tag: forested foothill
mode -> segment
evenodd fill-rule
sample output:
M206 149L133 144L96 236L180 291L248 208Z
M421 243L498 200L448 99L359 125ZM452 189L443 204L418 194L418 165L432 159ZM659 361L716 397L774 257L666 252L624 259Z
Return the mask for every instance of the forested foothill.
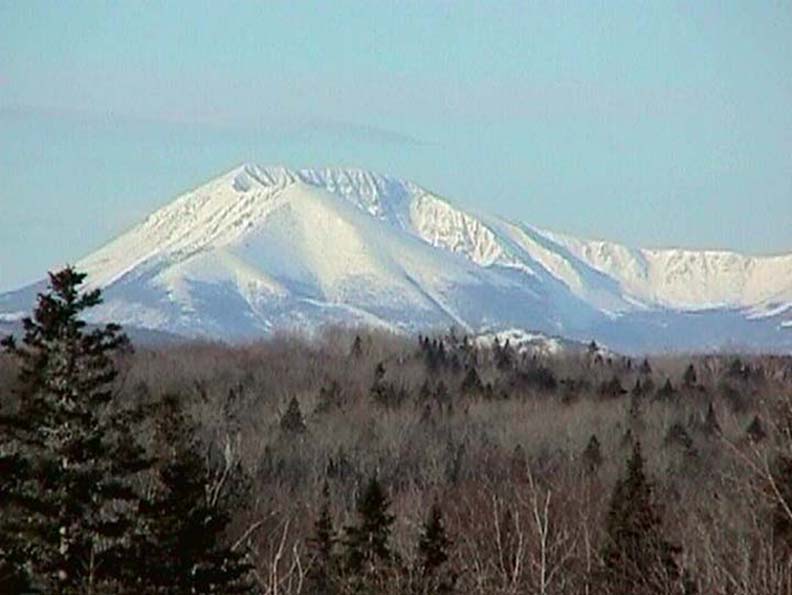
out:
M792 357L732 354L625 357L597 347L549 354L495 342L485 345L457 329L410 337L375 330L329 328L310 337L283 334L241 347L203 341L156 347L130 344L119 326L92 327L81 322L102 295L80 291L85 277L71 268L50 275L50 290L41 294L21 336L4 339L0 367L0 593L105 594L129 593L380 594L792 594Z

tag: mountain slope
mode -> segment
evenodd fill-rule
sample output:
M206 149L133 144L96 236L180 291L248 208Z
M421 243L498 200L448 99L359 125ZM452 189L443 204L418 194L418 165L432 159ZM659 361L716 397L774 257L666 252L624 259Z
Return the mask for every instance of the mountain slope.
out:
M582 340L596 338L622 350L711 349L724 345L786 351L792 348L792 255L756 258L731 253L632 249L612 243L585 241L488 216L474 216L413 183L356 169L293 170L244 165L174 200L133 229L76 264L88 273L89 285L104 288L106 301L95 316L159 331L234 339L254 337L284 327L313 328L326 323L367 324L407 330L453 325L469 330L523 328ZM27 310L39 285L0 296L0 317Z

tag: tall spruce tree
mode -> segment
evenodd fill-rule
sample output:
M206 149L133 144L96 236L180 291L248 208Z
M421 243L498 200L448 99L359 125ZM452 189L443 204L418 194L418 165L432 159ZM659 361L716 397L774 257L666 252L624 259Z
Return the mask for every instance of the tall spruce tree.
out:
M118 325L111 324L89 331L80 315L101 302L100 290L79 292L86 276L69 267L49 275L49 291L39 294L33 316L23 319L24 334L20 345L12 335L2 341L3 349L17 360L20 372L15 408L0 415L1 462L13 471L4 475L3 497L0 501L1 566L14 567L21 558L34 586L45 593L60 594L72 593L123 592L122 576L139 569L126 549L135 524L136 496L131 479L148 465L133 437L134 418L112 403L112 387L118 373L113 356L128 347L128 341Z
M656 391L656 397L661 400L669 400L675 397L676 392L669 378L667 378L665 382L661 388Z
M758 415L754 415L753 419L746 429L746 434L749 440L753 442L760 442L767 437L767 433L761 420L761 419Z
M582 453L582 459L585 470L589 473L594 473L599 469L603 462L603 458L601 450L601 446L596 434L592 434L588 443Z
M655 595L677 593L684 593L679 569L674 557L681 551L664 537L660 513L653 499L652 487L646 476L640 442L636 440L623 477L618 480L613 493L606 523L606 540L603 553L604 566L601 585L605 593L631 593L637 595Z
M138 555L146 561L146 570L143 575L129 579L142 593L176 595L249 593L251 588L244 580L249 568L240 555L224 543L224 535L230 516L221 503L210 500L210 474L195 437L195 427L184 411L179 397L170 395L163 398L156 408L155 439L158 458L155 466L156 484L152 490L152 496L141 504L140 513L145 522L145 531L136 542Z
M416 592L422 595L447 595L454 592L457 576L453 571L447 568L448 556L451 542L447 535L440 508L435 502L430 509L428 517L423 525L418 545L418 555L419 563L417 587Z
M460 392L467 395L479 395L483 389L483 384L477 371L475 365L469 365L460 386Z
M314 524L314 532L307 544L311 553L312 563L306 578L306 593L313 595L331 595L338 592L338 562L335 551L335 547L337 540L330 507L330 497L329 484L325 481L322 492L322 501L319 515Z
M371 477L357 502L358 523L345 528L343 543L345 547L345 572L354 589L359 591L376 590L376 586L382 583L388 571L392 569L395 558L390 546L391 526L396 518L389 512L390 500L376 475Z
M683 376L683 382L685 387L690 388L694 387L697 382L697 376L695 368L691 362L686 369Z
M363 347L362 340L360 335L356 335L350 350L350 357L356 359L360 359L363 354Z
M292 434L297 434L305 432L307 428L305 422L300 406L299 402L296 397L293 396L289 403L286 411L281 418L280 423L280 427L284 432Z
M722 432L712 401L710 401L705 416L703 427L704 432L710 435L716 435Z

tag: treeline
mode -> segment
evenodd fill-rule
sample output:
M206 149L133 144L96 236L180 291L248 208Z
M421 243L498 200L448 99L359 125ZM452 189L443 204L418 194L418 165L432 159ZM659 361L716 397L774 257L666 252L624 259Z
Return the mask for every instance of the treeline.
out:
M69 269L51 276L51 292L42 295L20 341L8 340L0 363L0 592L83 593L339 593L743 594L792 593L792 357L700 356L632 359L593 345L578 353L545 354L497 342L484 344L456 330L413 339L384 333L330 329L310 339L286 335L240 348L204 343L132 350L116 326L90 330L79 320L82 311L98 303L99 293L78 293L82 276Z

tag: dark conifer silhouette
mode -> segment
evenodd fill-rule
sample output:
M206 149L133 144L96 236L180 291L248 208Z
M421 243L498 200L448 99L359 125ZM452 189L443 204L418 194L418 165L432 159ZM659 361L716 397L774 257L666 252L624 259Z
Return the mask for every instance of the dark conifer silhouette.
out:
M381 404L388 404L389 398L389 392L390 386L384 379L386 372L383 362L379 362L376 367L374 373L374 380L370 389L370 394L373 400Z
M319 391L315 412L322 414L330 412L342 406L342 401L341 388L338 382L334 380L328 385L322 386Z
M604 587L611 593L630 593L638 595L681 593L680 571L675 559L680 550L664 538L660 513L654 501L652 487L645 474L643 458L639 441L635 441L624 476L618 480L613 493L606 523L606 540L603 552L604 571L603 575Z
M23 319L24 335L20 346L12 336L3 340L2 345L19 363L19 406L0 417L0 436L16 455L1 462L10 469L4 476L4 497L0 499L0 533L4 538L0 554L7 566L24 557L36 587L48 593L76 592L85 589L122 588L117 581L126 573L141 569L125 549L136 522L134 512L138 501L131 479L149 465L132 436L136 416L111 406L113 382L118 374L113 355L128 348L128 340L114 323L89 331L79 315L102 302L100 291L79 292L85 276L69 267L49 275L49 290L39 295L32 318Z
M14 534L7 531L13 524L3 523L3 515L7 515L14 509L0 508L0 527L6 530L0 532L0 593L21 593L31 591L32 587L25 565L27 558L23 545ZM0 455L0 503L9 502L19 490L19 481L25 477L27 472L25 459L14 453ZM4 444L0 440L0 448Z
M600 443L595 434L592 434L588 443L582 454L583 462L586 470L591 473L596 472L602 464L603 460Z
M306 429L306 425L299 403L296 397L292 397L286 411L281 418L280 422L280 426L283 431L289 433L303 433Z
M721 433L721 428L712 402L710 402L705 417L703 427L704 432L709 435L717 435Z
M772 517L772 523L773 535L780 547L786 550L787 555L792 551L792 516L790 512L792 505L792 457L785 455L779 455L776 459L773 467L773 479L776 487L770 491L774 501Z
M374 375L374 382L375 384L382 381L385 378L386 370L383 362L379 362L375 368Z
M325 481L322 492L322 501L319 515L314 524L314 532L307 545L311 554L311 566L308 572L305 592L314 595L331 595L337 592L338 570L338 564L335 549L337 538L333 522L330 506L329 484Z
M750 371L750 367L744 363L738 356L732 362L727 373L729 377L740 380L745 380L748 378Z
M350 356L355 359L361 358L363 354L363 347L362 340L360 335L356 335L350 350Z
M451 542L447 535L440 507L436 503L431 506L428 517L423 525L418 545L418 562L419 568L417 593L424 595L447 595L453 593L457 578L456 573L446 568L449 557Z
M377 477L373 476L369 481L357 501L358 523L345 528L343 543L345 550L345 572L350 582L357 587L371 586L378 583L393 565L395 561L390 544L391 527L396 517L389 513L390 502L386 493Z
M681 422L674 422L669 426L664 439L664 444L667 446L678 446L688 452L692 452L693 448L693 441L689 433L685 427Z
M756 414L746 429L746 433L749 439L754 442L761 442L767 435L766 431L760 417Z
M494 346L494 351L495 363L498 370L502 372L505 372L513 369L515 361L515 354L508 338L503 346L496 342Z
M517 444L512 452L511 457L510 465L513 478L517 481L523 481L527 478L528 466L528 459L522 444Z
M224 533L230 518L220 499L211 501L209 487L210 475L195 439L193 425L184 413L178 396L168 396L157 406L156 431L159 459L156 465L157 484L150 499L142 503L140 513L147 525L147 532L135 541L139 554L146 562L145 572L136 577L130 577L129 582L138 584L140 592L172 595L249 593L251 587L243 580L249 569L238 552L223 544Z
M633 448L635 441L635 437L634 433L632 429L628 427L622 436L620 443L620 447L625 448Z
M696 371L692 363L687 367L683 376L683 383L686 388L690 388L694 387L697 383L697 376Z
M669 378L668 377L662 387L658 390L656 395L658 399L665 400L669 400L675 396L676 392Z
M599 390L600 395L607 398L618 398L627 393L627 392L623 387L620 380L617 376L613 376L610 380L601 384Z
M424 360L427 369L434 371L446 366L448 362L446 348L443 340L434 339L430 341L427 336L422 344L422 348Z
M464 394L470 395L475 394L480 394L483 389L483 384L477 371L475 366L470 365L467 369L465 376L460 386L460 391Z

